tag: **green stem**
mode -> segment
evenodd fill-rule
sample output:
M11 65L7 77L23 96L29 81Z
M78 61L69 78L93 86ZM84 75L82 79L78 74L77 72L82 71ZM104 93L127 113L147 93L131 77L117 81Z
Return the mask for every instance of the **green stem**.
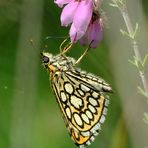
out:
M122 4L122 6L120 7L118 7L122 15L126 25L128 32L130 36L132 45L136 59L141 63L142 63L142 59L140 54L138 45L136 40L135 39L134 35L133 37L134 33L134 29L133 29L131 21L127 11L126 4ZM141 70L138 68L139 73L143 86L144 90L148 97L148 83L147 81L143 70Z

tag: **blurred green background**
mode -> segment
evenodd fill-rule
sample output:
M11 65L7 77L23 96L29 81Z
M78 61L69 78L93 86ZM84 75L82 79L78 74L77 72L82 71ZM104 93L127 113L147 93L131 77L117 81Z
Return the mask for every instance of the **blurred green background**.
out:
M61 9L56 6L51 0L0 0L0 148L75 148L75 146L69 135L63 120L57 103L50 86L48 74L41 64L40 57L40 52L45 43L43 42L47 36L64 36L68 34L68 28L60 27L60 17ZM137 100L141 103L135 103L135 96L131 95L127 97L127 102L125 103L120 89L116 78L121 76L121 78L124 82L124 78L119 74L115 72L116 67L115 63L124 70L123 74L127 77L130 75L124 66L113 60L119 60L123 57L127 64L129 64L127 59L133 56L125 56L121 53L111 51L111 44L108 43L107 37L109 36L105 35L103 40L97 50L90 50L89 54L83 59L79 66L85 70L100 76L108 82L110 83L114 90L114 93L110 95L110 103L107 116L106 121L103 125L101 134L97 136L95 141L91 144L90 148L148 148L148 126L142 120L144 111L148 111L148 104L146 104L146 100L139 95ZM104 8L102 8L105 12L110 9L111 13L106 14L109 23L105 30L111 30L114 23L112 17L112 12L119 15L118 11L108 5L109 0L103 3ZM59 46L63 39L50 39L45 42L47 43L49 52L55 54L59 53ZM78 43L71 51L69 55L77 59L81 54L85 48L80 47ZM142 9L146 19L147 19L148 9L148 1L144 0L142 2L143 5ZM131 87L130 83L122 82L120 84L122 88ZM119 48L116 43L117 38L114 37L114 50ZM137 94L137 88L134 86L134 91L128 90L134 94ZM137 79L138 79L138 72L133 68ZM119 38L123 39L117 28ZM30 40L33 39L34 46L31 45ZM133 14L136 11L130 8L130 10ZM141 105L143 110L138 109ZM135 85L139 85L140 81Z

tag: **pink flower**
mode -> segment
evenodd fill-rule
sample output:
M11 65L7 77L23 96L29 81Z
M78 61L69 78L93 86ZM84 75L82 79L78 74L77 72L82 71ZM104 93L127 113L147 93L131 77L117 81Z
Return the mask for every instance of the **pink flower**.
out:
M79 32L83 33L83 35L84 35L87 29L92 17L93 9L93 5L92 0L82 0L79 4L74 16L73 23L74 27L75 25L76 30L76 34L79 34ZM76 41L77 40L81 39L80 38L79 39L77 35ZM70 36L71 38L71 33Z
M72 24L69 34L72 42L75 42L81 38L85 33L87 29L89 24L92 17L93 8L93 4L92 0L71 0L64 8L61 14L61 25L63 26L67 26L71 24ZM58 0L57 1L59 5L59 2L61 6L61 1L63 2L62 4L64 4L66 0Z
M72 24L70 30L69 35L70 33L70 38L72 42L77 42L77 40L78 40L84 36L85 32L80 30L80 31L77 30L74 24Z
M79 2L74 0L73 0L67 4L64 8L61 14L61 24L62 26L66 26L70 25L73 21L74 16L76 11L79 4Z
M92 48L96 48L99 43L102 39L103 33L103 28L102 21L101 19L97 20L99 19L96 20L91 23L90 24L88 28L86 33L80 40L81 45L85 45L90 44L90 45Z
M66 26L71 25L70 31L69 32L70 38L72 42L77 42L79 39L81 44L90 44L91 42L91 47L96 48L98 44L102 38L102 25L98 17L96 13L95 13L98 8L99 4L99 0L59 0L55 0L55 3L60 7L61 7L66 4L66 5L63 9L62 13L61 14L61 24L62 26ZM94 14L96 15L93 15Z

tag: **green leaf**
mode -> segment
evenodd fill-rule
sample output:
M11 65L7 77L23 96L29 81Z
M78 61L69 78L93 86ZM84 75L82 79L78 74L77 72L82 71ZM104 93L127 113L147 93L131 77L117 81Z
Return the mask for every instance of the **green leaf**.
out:
M137 87L139 91L137 91L145 97L148 98L148 94L139 86Z
M121 29L120 30L121 34L124 35L125 35L131 38L129 33L128 32Z
M148 60L148 54L146 54L142 63L143 67L145 67L145 65Z
M138 68L138 61L136 57L134 56L133 55L133 60L128 60L129 62Z
M109 3L110 6L114 7L118 7L118 5L113 3Z
M139 28L139 24L137 22L135 28L135 29L133 33L132 38L134 39L136 35Z

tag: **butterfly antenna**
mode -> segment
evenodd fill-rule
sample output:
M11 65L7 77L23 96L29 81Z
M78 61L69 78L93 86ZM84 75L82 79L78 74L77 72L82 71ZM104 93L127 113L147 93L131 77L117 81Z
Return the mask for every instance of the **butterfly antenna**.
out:
M59 39L63 39L64 37L64 39L68 37L66 36L58 36L60 37L54 36L46 36L48 37L44 37L46 38L44 39L41 47L43 47L41 48L46 50L48 47L48 45L46 43L47 40L52 39L57 39L55 40Z

